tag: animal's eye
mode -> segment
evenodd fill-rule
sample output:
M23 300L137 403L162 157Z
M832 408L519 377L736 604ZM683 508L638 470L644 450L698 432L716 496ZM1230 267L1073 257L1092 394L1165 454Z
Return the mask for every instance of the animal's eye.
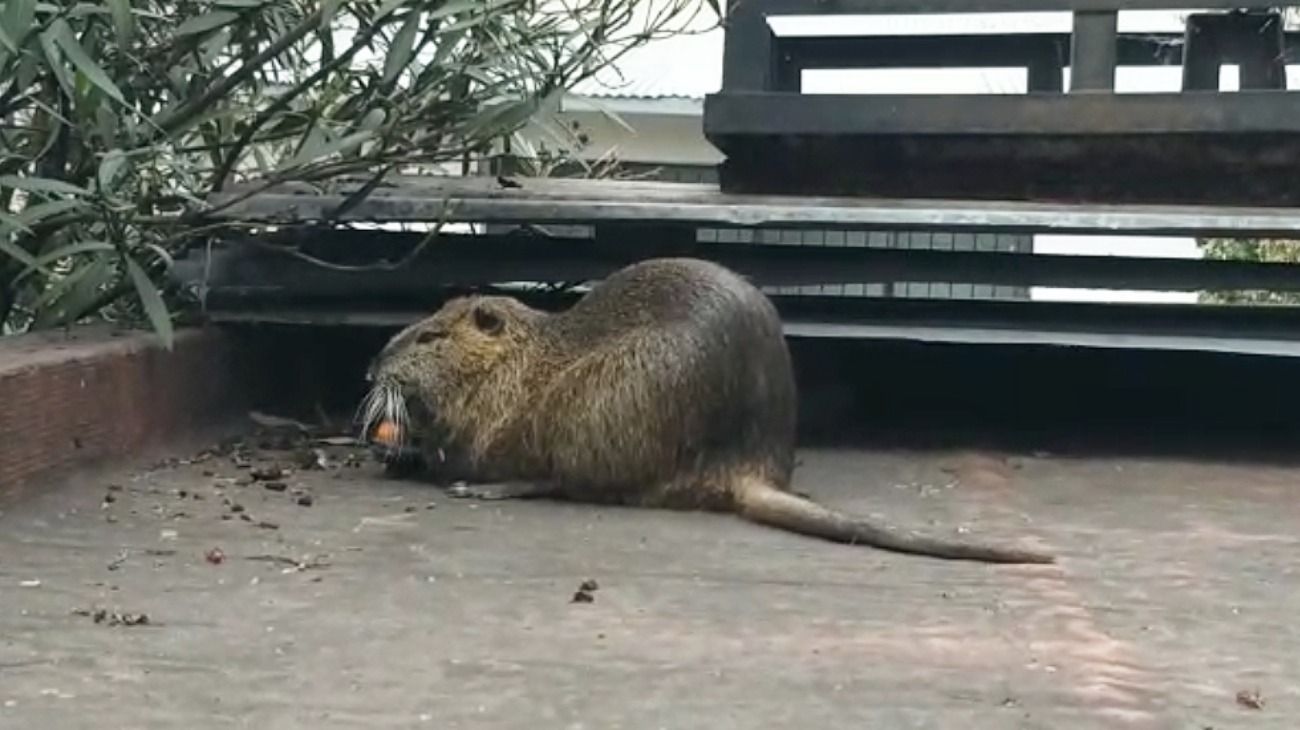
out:
M438 339L444 338L445 334L431 330L425 330L418 333L416 340L417 344L426 344Z

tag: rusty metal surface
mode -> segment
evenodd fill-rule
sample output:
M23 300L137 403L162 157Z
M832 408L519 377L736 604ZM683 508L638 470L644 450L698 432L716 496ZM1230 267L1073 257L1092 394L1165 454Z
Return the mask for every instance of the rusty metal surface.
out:
M346 221L460 221L554 223L650 222L668 224L852 228L954 232L1100 233L1186 236L1191 235L1293 236L1300 232L1300 209L1191 205L1115 205L997 201L900 199L724 194L716 185L633 181L550 179L524 179L520 188L505 188L491 177L395 177L340 219ZM266 190L253 185L235 186L209 200L218 210L213 217L226 220L304 222L326 218L360 183L353 182L322 190L304 185L284 185Z
M804 728L808 727L1017 728L1293 728L1300 705L1300 636L1292 615L1299 599L1297 469L1193 461L851 450L807 452L796 486L836 506L940 531L959 526L978 536L1027 540L1062 556L1059 566L1002 568L897 556L798 538L724 516L597 508L537 502L473 506L414 485L375 479L371 472L306 472L290 480L316 495L312 508L260 487L225 488L249 515L279 524L275 531L219 516L228 510L201 469L233 475L230 465L198 465L143 474L96 474L0 510L0 726L8 728L199 727L352 728ZM149 614L149 626L107 626L72 611L94 607ZM299 572L246 556L322 557L329 564ZM570 603L580 582L598 580L593 604ZM126 486L112 504L101 504L108 482ZM1263 698L1260 710L1241 706L1241 692ZM218 566L204 559L217 546L227 558Z

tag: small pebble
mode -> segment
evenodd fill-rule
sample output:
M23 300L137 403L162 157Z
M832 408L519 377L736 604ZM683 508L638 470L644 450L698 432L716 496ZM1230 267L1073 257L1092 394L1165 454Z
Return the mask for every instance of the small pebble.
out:
M285 474L284 470L277 467L263 467L251 471L251 475L254 479L264 481L272 481L281 479Z

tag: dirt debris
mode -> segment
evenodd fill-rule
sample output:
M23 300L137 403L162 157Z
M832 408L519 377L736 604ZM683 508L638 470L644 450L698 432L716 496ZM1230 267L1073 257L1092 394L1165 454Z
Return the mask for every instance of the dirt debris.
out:
M576 592L572 596L571 603L594 603L595 599L594 593L599 589L599 585L597 581L589 578L583 581Z
M94 608L92 609L77 609L73 611L74 615L89 617L96 625L133 627L149 625L151 620L145 612L124 612L102 608Z
M302 572L329 567L328 556L321 555L315 556L307 556L301 559L296 559L292 557L272 554L263 554L244 557L247 561L274 563L289 566L281 571L286 573Z
M255 481L272 482L282 479L287 475L286 471L279 466L271 465L254 468L250 471L250 475Z

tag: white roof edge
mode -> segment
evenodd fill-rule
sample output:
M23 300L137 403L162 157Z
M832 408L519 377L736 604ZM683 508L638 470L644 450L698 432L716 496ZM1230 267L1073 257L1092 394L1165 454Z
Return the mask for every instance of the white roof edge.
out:
M649 97L589 95L571 93L564 96L560 103L560 112L609 112L617 115L624 114L647 114L671 116L701 116L703 111L703 99L685 96L673 96Z

